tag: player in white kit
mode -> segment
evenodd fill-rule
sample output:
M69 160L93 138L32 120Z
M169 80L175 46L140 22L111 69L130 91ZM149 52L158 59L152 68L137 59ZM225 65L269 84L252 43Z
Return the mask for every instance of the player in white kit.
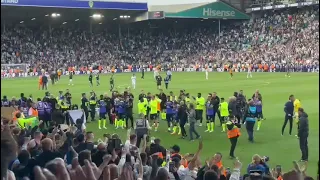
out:
M136 87L136 77L134 73L131 78L132 84L132 88L135 89Z
M158 75L158 69L156 67L154 70L154 78L155 80Z
M208 80L208 68L205 69L206 80Z
M248 65L247 72L247 78L250 78L248 77L252 78L252 66L250 65Z

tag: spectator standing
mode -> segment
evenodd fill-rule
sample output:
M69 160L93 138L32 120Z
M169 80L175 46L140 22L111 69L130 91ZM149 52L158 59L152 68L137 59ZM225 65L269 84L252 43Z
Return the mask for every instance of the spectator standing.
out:
M301 160L304 161L308 161L308 145L309 127L308 114L305 112L303 108L299 108L298 112L299 116L299 126L298 133L300 148L302 155Z
M189 131L190 137L190 141L191 141L195 140L193 138L193 134L195 134L197 139L202 137L198 134L198 133L195 128L197 120L196 119L196 113L195 109L194 104L191 103L189 106L188 117L188 121L190 124Z

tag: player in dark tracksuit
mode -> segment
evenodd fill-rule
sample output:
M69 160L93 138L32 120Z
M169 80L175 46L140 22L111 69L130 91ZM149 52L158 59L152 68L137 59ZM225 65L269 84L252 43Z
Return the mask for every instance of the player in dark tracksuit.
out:
M168 89L168 85L170 80L169 76L167 76L164 78L165 88Z
M96 97L96 94L93 92L91 92L91 96L89 101L90 113L91 121L95 121L95 117L96 111L95 112L96 104L96 99L97 101Z
M103 96L104 95L100 95L100 101L99 99L97 103L99 107L99 116L98 125L100 130L101 128L101 121L103 125L104 130L105 129L107 129L106 126L106 120L107 108L107 104Z
M141 70L142 74L141 78L144 79L144 75L145 71L143 67L142 68Z
M93 76L91 72L89 75L89 81L90 87L93 87Z
M133 113L133 98L128 98L126 102L126 113L125 117L126 121L126 126L127 130L129 128L128 123L130 119L131 125L132 130L134 128Z
M284 123L282 127L282 131L281 133L283 136L284 130L289 120L289 132L290 136L292 132L293 121L294 109L294 105L293 103L294 99L293 95L290 95L288 103L287 101L284 108L285 116L285 118Z
M100 78L99 74L100 73L96 74L96 81L98 87L100 84Z
M86 99L86 94L84 93L82 93L81 104L81 110L82 108L85 114L86 120L88 119L89 114L88 105L89 107L89 102L87 98Z
M114 81L113 74L110 78L110 92L113 91L114 87Z
M160 89L161 87L162 78L159 74L156 78L157 84L157 88Z
M168 131L171 132L171 127L173 123L174 119L175 112L174 109L174 102L170 100L170 96L167 97L166 108L166 118L168 126Z

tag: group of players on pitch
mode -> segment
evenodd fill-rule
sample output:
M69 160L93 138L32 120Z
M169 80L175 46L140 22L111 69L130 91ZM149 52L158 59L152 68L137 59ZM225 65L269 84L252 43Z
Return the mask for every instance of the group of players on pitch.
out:
M148 119L153 125L154 131L157 131L159 126L159 120L167 120L168 131L174 134L182 134L184 138L186 135L184 126L188 124L188 112L191 103L195 106L196 118L199 126L202 126L203 120L206 119L206 132L213 132L215 129L215 120L217 115L220 121L220 125L222 128L222 132L226 132L226 124L229 120L237 124L241 124L247 113L248 102L242 92L235 92L234 95L227 100L218 97L216 93L209 93L205 99L199 92L196 98L183 90L181 90L179 95L176 97L172 91L167 96L160 88L160 93L153 95L150 93L145 93L142 91L139 96L139 100L137 106L138 114L144 114L146 119ZM100 121L105 121L107 114L109 117L110 123L114 124L116 128L128 128L128 121L131 120L131 127L133 127L133 102L134 97L127 88L122 95L114 90L111 97L102 94L98 100L93 93L89 100L95 100L97 104L96 108L100 115L99 119L99 128L101 129L102 124ZM248 100L254 102L256 110L255 115L258 122L257 130L259 130L261 125L261 120L263 119L262 110L262 96L258 91ZM82 106L84 108L85 99ZM105 126L105 122L103 122L103 126Z

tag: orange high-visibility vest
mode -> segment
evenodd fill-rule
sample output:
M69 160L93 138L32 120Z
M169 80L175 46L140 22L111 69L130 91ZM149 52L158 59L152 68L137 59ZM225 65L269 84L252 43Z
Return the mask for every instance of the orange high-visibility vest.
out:
M232 138L237 137L241 135L239 128L235 127L237 128L233 128L233 129L227 131L227 135L229 139Z
M31 116L34 117L38 117L38 110L33 108L30 108L29 110L29 115L31 110Z
M220 170L221 169L223 168L223 165L221 161L216 164ZM222 173L226 178L227 174L226 170L225 169Z
M160 103L161 102L157 102L157 111L160 111L161 110Z

